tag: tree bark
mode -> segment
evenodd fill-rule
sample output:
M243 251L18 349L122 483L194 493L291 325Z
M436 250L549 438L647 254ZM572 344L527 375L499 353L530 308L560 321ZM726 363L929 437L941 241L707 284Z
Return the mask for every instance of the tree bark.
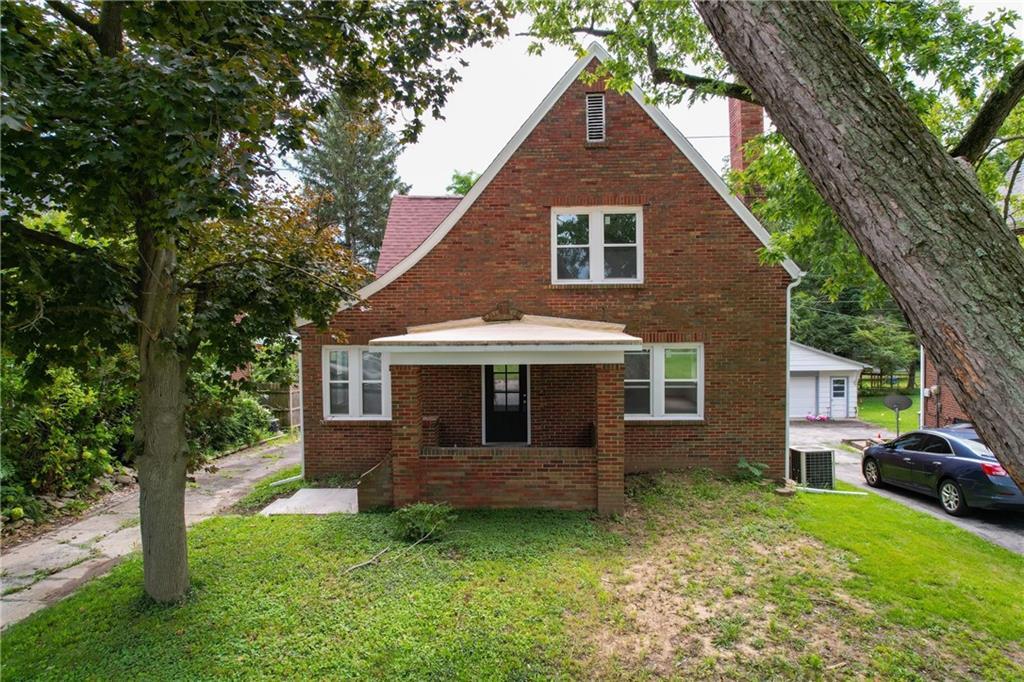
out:
M916 384L916 377L918 369L918 363L914 362L909 365L907 369L908 373L906 388L908 391L914 388Z
M789 141L817 188L879 274L950 386L955 397L971 414L978 430L1015 481L1024 486L1024 321L1024 251L981 190L971 170L952 158L889 84L829 3L696 1L696 6L728 61L764 105L779 130Z
M140 231L138 241L142 262L138 310L140 322L138 349L140 365L140 413L136 433L144 580L144 590L157 602L175 602L184 598L189 586L184 500L188 455L184 416L185 412L187 360L180 354L176 342L179 321L179 295L174 278L176 259L173 242L168 237L160 238L154 231Z

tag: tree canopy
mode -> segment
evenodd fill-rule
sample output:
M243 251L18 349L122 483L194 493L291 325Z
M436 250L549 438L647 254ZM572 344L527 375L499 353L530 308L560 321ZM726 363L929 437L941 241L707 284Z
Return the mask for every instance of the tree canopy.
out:
M307 192L319 197L318 215L321 221L336 229L342 242L353 254L360 265L372 270L377 260L392 196L407 193L410 187L401 181L397 173L396 160L403 147L388 129L386 118L382 114L366 115L348 106L339 98L332 102L323 119L313 125L306 148L297 153L298 169Z
M40 360L67 355L88 346L135 342L139 358L140 417L136 427L145 588L159 602L180 599L188 587L183 506L188 449L185 442L186 372L198 348L209 344L228 367L252 360L256 338L270 342L286 336L297 315L324 325L338 303L350 296L365 273L329 230L324 230L310 201L290 194L275 181L277 160L302 148L313 123L326 112L333 96L364 113L401 111L406 118L403 138L415 139L427 115L438 116L458 76L458 50L505 33L505 8L474 0L392 4L357 2L102 2L85 4L50 1L6 5L2 14L3 200L5 342Z
M453 171L451 181L446 189L450 194L455 195L463 196L468 193L472 187L480 177L480 173L470 170L462 172L457 169Z

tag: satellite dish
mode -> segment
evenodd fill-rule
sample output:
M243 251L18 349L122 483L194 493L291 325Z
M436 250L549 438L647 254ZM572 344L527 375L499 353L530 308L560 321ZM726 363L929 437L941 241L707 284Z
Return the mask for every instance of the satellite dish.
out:
M883 400L883 403L890 409L897 412L910 408L913 403L910 397L900 394L894 394L887 395Z

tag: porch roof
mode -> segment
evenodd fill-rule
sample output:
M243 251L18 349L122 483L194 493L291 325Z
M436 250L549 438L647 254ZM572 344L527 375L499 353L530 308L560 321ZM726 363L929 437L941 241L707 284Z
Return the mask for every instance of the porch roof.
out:
M406 334L378 338L370 341L370 345L390 352L392 364L563 364L622 363L624 350L641 350L642 339L624 333L624 325L606 322L528 315L522 315L515 318L490 321L483 317L456 320L407 328Z

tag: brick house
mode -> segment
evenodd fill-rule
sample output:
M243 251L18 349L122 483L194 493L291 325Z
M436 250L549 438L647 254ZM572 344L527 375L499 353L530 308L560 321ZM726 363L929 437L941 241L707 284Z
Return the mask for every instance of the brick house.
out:
M360 507L441 500L463 507L540 507L621 511L625 473L701 467L734 474L739 458L767 464L771 475L783 476L787 447L787 379L788 293L800 272L792 262L763 266L757 256L768 234L678 130L637 89L620 95L578 78L607 54L596 44L558 82L465 197L395 197L374 281L360 291L360 299L336 313L327 331L301 325L304 473L306 477L359 476ZM748 111L738 129L756 134Z
M922 348L922 360L920 389L921 399L919 404L921 405L920 422L921 427L944 427L952 424L972 421L970 416L965 409L961 406L948 388L948 380L942 377L929 354Z

